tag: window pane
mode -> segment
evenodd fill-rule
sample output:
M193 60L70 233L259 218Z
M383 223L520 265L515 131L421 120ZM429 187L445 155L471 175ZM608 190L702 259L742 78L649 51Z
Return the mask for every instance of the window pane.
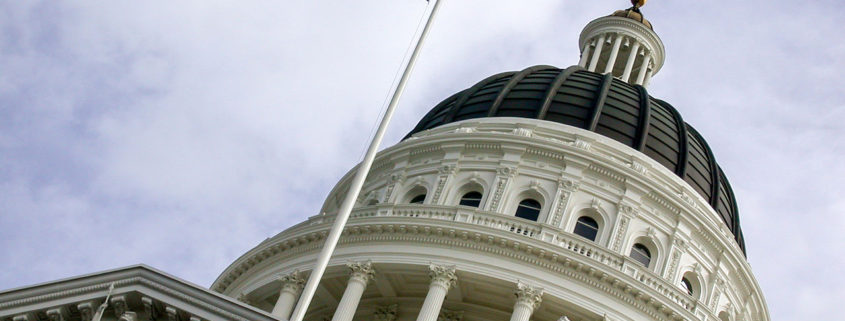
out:
M595 241L598 233L598 226L597 222L593 219L585 216L578 219L575 228L573 232L577 235L581 236L591 241Z
M538 201L531 199L521 201L517 209L515 216L518 217L534 221L537 221L540 213L541 207L540 203Z
M644 265L645 267L649 267L651 258L650 252L644 245L637 243L632 248L630 253L630 257Z
M427 194L424 194L416 196L408 203L415 204L421 204L424 202L426 195Z
M459 205L474 207L479 207L481 201L482 195L481 193L477 192L469 192L462 197L459 203Z

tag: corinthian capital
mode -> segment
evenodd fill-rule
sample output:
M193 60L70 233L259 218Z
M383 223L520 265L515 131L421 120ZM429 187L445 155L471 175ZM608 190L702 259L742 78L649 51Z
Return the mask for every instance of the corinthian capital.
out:
M288 291L294 293L298 293L303 287L306 280L297 269L290 274L279 276L278 279L281 283L282 291Z
M372 266L372 261L366 261L364 262L351 262L347 264L347 265L351 272L350 280L356 280L361 282L366 283L374 276L375 271Z
M521 282L518 282L518 286L515 292L517 299L517 304L524 304L530 306L532 310L537 308L541 302L544 291L542 288L536 287L531 286Z
M444 265L430 264L430 275L433 284L437 284L447 289L451 287L457 279L455 266L448 266Z

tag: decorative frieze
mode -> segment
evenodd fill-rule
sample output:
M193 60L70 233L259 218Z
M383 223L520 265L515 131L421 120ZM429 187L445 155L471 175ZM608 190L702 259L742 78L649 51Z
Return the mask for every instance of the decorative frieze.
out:
M531 137L533 133L533 129L519 127L514 129L510 132L514 135L526 137Z

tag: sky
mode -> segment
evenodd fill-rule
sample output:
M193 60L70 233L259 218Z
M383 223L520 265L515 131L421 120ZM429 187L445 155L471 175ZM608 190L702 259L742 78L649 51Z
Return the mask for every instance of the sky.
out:
M263 240L317 213L332 186L362 157L401 61L428 3L422 0L304 1L7 1L0 5L0 290L142 263L207 287L233 260ZM667 47L666 63L649 85L649 94L672 103L705 138L732 183L739 205L750 263L767 299L773 320L825 320L845 302L845 279L839 269L845 264L845 184L845 141L845 89L844 3L837 0L797 1L653 1L642 9ZM384 147L395 144L437 102L492 74L542 64L567 67L578 63L577 35L590 20L629 6L622 0L566 1L446 0L388 133Z

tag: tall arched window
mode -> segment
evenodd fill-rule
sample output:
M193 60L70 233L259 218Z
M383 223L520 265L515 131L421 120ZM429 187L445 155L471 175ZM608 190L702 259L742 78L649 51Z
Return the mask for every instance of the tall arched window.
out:
M573 232L578 235L583 237L591 241L595 241L599 230L599 226L597 222L592 218L587 216L581 216L577 221Z
M651 259L651 254L649 250L645 245L638 243L633 245L630 253L630 257L644 265L645 267L649 267Z
M481 202L482 196L481 192L477 192L473 191L474 192L469 192L463 195L460 200L459 205L474 207L479 207Z
M424 200L425 202L426 194L421 194L412 198L409 203L412 204L423 204Z
M525 199L520 202L518 206L516 211L515 216L518 217L534 221L537 221L538 219L541 208L541 204L537 200L531 199Z

